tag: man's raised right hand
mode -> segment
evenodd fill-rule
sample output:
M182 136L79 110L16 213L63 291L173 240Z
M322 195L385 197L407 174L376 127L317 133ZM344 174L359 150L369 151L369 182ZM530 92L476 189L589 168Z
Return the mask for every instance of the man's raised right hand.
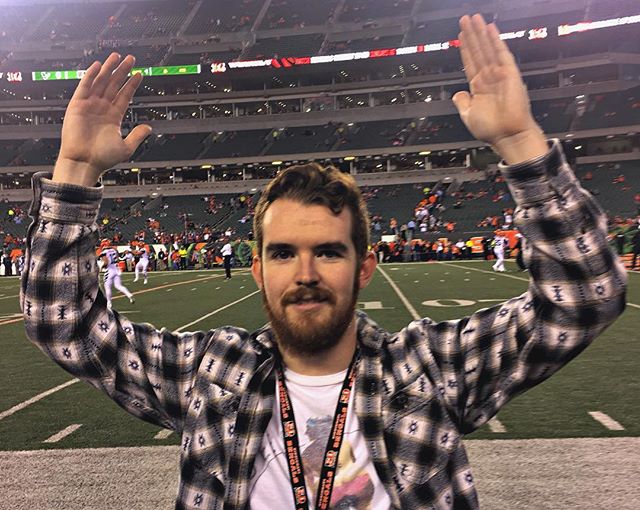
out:
M151 132L151 126L143 124L136 126L123 140L121 132L121 126L123 118L135 92L142 80L142 75L136 74L128 77L136 59L130 55L121 60L121 56L113 52L102 65L96 61L86 71L70 101L65 114L62 130L61 147L54 170L53 181L93 187L106 170L130 158L138 147Z

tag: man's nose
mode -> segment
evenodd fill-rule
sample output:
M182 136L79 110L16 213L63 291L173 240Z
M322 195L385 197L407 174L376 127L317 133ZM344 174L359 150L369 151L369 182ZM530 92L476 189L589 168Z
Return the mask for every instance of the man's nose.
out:
M296 282L298 285L311 286L316 286L319 282L319 276L316 265L316 258L311 255L301 255L298 259L298 264L296 278Z

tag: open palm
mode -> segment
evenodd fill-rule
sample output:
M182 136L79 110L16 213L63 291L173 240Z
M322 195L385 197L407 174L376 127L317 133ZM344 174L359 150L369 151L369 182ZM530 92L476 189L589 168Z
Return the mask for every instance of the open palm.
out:
M493 24L487 26L480 15L476 15L471 18L465 15L461 20L460 47L465 72L470 88L470 92L459 92L452 98L463 121L471 133L478 139L493 144L532 128L535 124L531 114L529 98L520 73L513 57L505 43L500 39L497 29Z
M79 84L68 106L63 123L60 152L54 175L64 173L64 181L77 183L96 182L102 173L111 167L129 158L151 131L150 125L137 125L124 140L121 133L121 124L129 104L142 79L141 75L128 76L134 64L134 57L128 56L120 62L120 56L113 52L102 65L96 62L89 67ZM74 176L68 175L74 172L83 174Z

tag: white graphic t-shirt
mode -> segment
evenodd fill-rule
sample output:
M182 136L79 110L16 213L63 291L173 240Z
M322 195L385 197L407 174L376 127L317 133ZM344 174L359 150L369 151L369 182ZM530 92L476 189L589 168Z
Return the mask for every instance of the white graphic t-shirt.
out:
M347 371L324 376L305 376L285 369L285 380L294 412L309 502L308 508L313 508L328 437L330 432L338 399ZM351 392L344 437L338 460L338 466L331 499L331 508L365 508L373 510L388 510L391 506L390 500L377 475L353 408L353 396L355 392ZM256 459L251 482L250 509L255 510L284 510L295 509L287 460L284 449L277 384L272 417L262 441L261 450Z

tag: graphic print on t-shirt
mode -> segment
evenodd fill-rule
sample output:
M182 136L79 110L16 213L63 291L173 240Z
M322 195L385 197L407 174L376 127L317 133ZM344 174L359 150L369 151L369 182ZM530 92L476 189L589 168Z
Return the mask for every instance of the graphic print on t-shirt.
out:
M374 486L365 468L355 463L355 456L350 442L345 439L342 444L338 458L338 466L331 499L331 508L370 509L373 500ZM302 454L305 481L308 489L318 487L322 465L325 453L326 445L332 426L332 417L327 416L319 418L308 418L306 425L306 434L310 442Z

